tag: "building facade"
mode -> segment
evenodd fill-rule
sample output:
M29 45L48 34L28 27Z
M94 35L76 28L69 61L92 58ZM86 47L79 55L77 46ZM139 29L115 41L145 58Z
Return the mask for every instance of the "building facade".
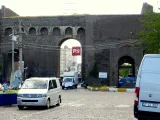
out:
M60 56L61 54L60 59L61 59L60 62L61 60L60 69L61 74L63 74L65 72L70 71L74 71L74 61L75 63L74 58L72 55L72 49L67 46L64 46L64 48L61 48L61 51Z

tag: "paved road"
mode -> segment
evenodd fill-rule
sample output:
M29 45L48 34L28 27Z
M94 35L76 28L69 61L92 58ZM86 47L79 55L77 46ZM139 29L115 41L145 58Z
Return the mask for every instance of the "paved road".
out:
M17 106L7 107L0 107L0 120L136 120L133 116L133 107L134 93L128 93L108 92L93 92L86 90L82 89L78 89L76 90L64 90L62 93L63 103L58 107L54 107L48 110L42 109L36 108L38 109L32 109L18 110Z

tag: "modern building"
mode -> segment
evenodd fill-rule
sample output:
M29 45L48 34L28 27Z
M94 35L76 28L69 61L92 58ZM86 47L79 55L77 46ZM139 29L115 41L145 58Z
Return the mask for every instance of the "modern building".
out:
M60 66L60 71L62 75L64 73L62 72L73 71L74 71L74 57L72 55L72 49L67 46L64 46L64 48L61 48L60 63L61 61Z

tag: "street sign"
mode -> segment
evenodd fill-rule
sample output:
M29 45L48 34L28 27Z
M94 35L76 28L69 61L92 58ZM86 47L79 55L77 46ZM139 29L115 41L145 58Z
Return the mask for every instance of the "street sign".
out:
M107 78L107 72L99 72L99 78Z
M72 56L80 56L81 54L81 48L79 47L72 47Z
M17 36L13 35L12 34L12 39L13 41L17 41Z

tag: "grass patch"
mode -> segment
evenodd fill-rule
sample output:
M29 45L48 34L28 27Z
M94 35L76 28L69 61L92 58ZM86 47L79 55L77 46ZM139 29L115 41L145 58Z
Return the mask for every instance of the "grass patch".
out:
M18 92L18 90L8 90L7 92L3 93L4 92L0 90L0 95L1 93L4 94L17 94Z

